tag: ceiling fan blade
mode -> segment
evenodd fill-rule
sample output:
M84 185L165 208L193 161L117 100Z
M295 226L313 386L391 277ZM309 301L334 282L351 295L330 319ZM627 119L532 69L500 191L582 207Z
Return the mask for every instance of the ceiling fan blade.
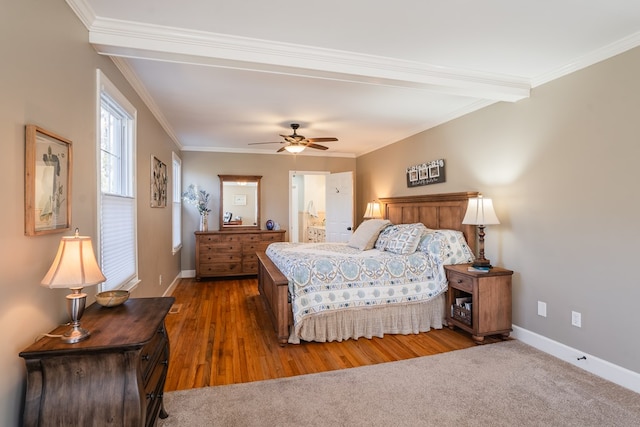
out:
M306 147L322 150L326 150L329 148L325 146L312 143L308 143L307 145L306 143Z
M252 143L247 144L249 145L253 145L270 144L280 144L284 143L281 141L277 141L279 142L264 142Z
M286 142L293 143L297 142L293 135L285 135L281 134L279 135L285 139Z
M277 153L279 153L283 151L285 151L285 147L281 147L278 151L277 149Z
M334 137L321 137L317 138L308 138L306 139L310 142L329 142L338 141L338 139Z

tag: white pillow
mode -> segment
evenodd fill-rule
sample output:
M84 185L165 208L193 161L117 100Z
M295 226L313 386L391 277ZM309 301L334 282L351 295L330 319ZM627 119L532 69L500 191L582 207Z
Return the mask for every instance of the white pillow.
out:
M377 219L363 221L351 236L347 244L349 246L361 250L368 250L373 248L376 241L381 230L391 224L389 220Z

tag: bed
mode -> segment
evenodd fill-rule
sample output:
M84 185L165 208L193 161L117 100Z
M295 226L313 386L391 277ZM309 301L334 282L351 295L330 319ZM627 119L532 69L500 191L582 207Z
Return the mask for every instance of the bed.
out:
M380 243L377 236L375 245L381 248L353 247L343 244L306 243L302 244L287 243L270 245L266 252L258 253L258 287L270 316L280 345L305 341L337 341L390 334L413 334L443 327L446 281L441 257L433 256L429 250L379 250L384 246L389 249L390 242ZM465 254L445 263L458 262L475 253L475 226L462 224L469 198L478 196L476 192L462 192L430 195L381 198L384 216L393 226L390 236L397 237L397 232L416 234L421 226L434 235L429 241L422 232L419 244L434 243L444 236L451 238L456 234L465 242ZM377 225L370 220L359 226L354 235L361 232L361 227ZM381 265L392 266L391 270L377 271ZM391 230L390 226L382 226L382 235Z

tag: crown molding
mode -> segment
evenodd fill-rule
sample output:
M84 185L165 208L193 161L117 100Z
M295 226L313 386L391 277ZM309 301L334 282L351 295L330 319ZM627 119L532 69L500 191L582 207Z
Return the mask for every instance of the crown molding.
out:
M93 9L86 0L66 0L66 2L87 29L90 30L93 23L96 19L95 13Z
M528 97L530 90L529 80L523 78L442 67L416 62L350 52L192 30L111 19L96 18L90 28L89 40L100 54L161 60L304 76L373 84L378 84L450 93L458 95L512 102Z
M542 74L531 80L531 88L536 87L585 68L637 47L640 46L640 32L633 34L578 58L566 65L550 72Z
M120 57L110 57L116 66L118 68L137 94L139 95L143 102L149 109L161 126L178 147L180 149L184 148L171 126L162 113L161 109L157 105L147 90L145 86L134 71L130 67L126 60Z

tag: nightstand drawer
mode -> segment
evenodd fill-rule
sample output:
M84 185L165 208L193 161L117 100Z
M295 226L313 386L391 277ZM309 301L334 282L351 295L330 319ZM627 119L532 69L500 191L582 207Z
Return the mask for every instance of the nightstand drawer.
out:
M449 282L450 286L463 291L468 292L472 292L474 279L471 277L464 275L451 272L449 275Z

